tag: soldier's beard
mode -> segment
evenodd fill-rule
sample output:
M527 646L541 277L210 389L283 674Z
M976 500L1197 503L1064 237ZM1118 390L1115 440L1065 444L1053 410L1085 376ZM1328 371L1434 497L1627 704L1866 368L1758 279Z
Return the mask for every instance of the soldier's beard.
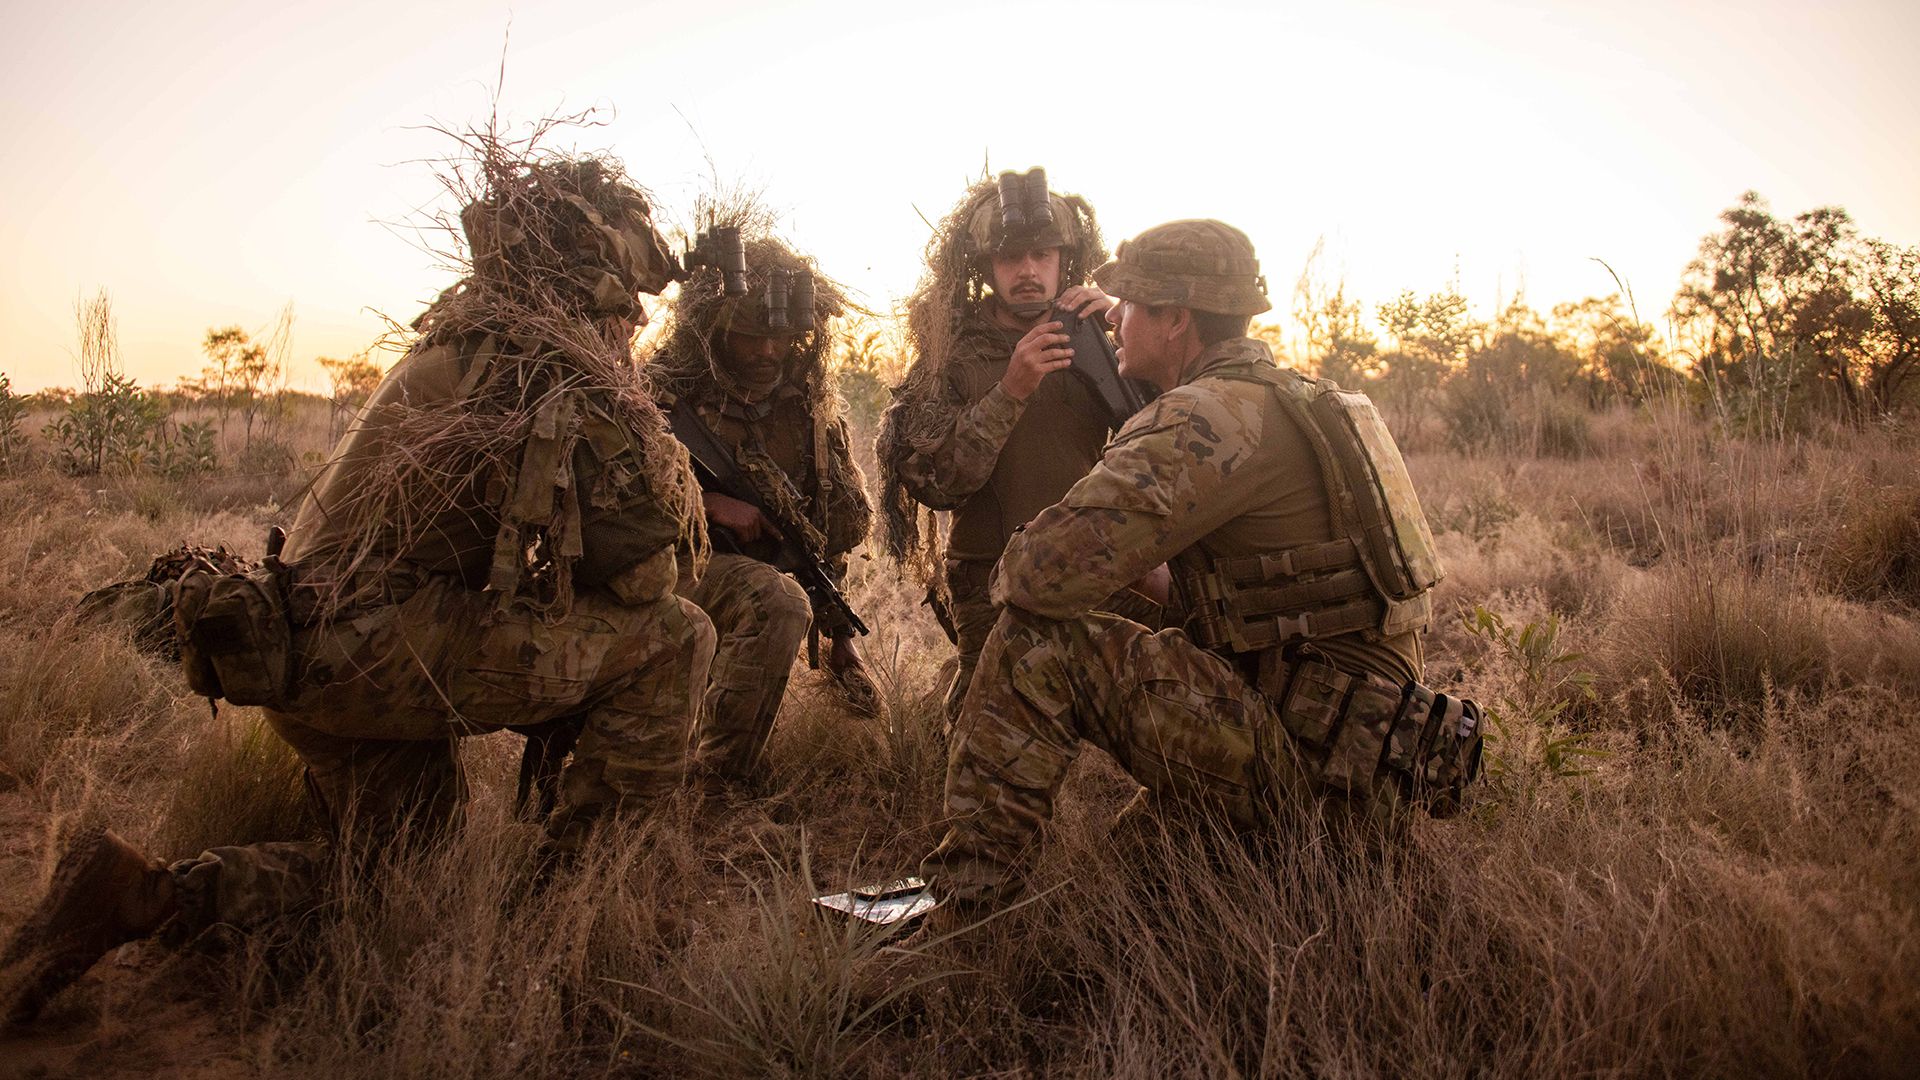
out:
M1048 311L1052 304L1052 297L1048 295L1044 287L1034 283L1030 286L1016 286L1007 297L1002 297L1002 303L1011 315L1023 321L1030 321L1036 319Z
M784 361L777 359L768 362L731 360L725 362L725 376L735 395L748 402L756 402L763 400L779 386L783 375Z

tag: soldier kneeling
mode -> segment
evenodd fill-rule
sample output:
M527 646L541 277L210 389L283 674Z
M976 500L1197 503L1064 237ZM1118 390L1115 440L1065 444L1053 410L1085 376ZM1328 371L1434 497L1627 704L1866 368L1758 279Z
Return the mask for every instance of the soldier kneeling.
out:
M512 727L559 725L580 733L547 825L549 856L577 850L595 823L617 808L641 808L681 784L697 703L715 647L712 625L696 605L676 596L676 545L689 533L698 485L631 365L630 338L645 318L637 294L657 292L679 272L652 224L649 203L606 161L485 162L486 191L462 212L473 269L414 323L421 336L380 385L303 499L285 548L254 574L186 573L174 587L174 614L190 682L207 696L263 706L266 722L301 758L336 840L221 847L167 868L98 826L81 832L59 857L51 889L0 957L14 979L6 1017L24 1022L113 946L172 924L188 935L217 924L246 929L311 905L344 841L364 855L406 836L429 837L456 820L467 793L456 739Z
M1055 794L1083 741L1106 750L1154 795L1206 802L1243 830L1258 828L1278 801L1323 799L1375 816L1409 799L1449 813L1478 767L1478 709L1423 687L1420 633L1430 620L1429 591L1441 576L1430 534L1397 448L1367 397L1278 368L1265 344L1247 336L1250 317L1270 308L1251 244L1241 232L1217 221L1179 221L1147 230L1093 275L1113 298L1120 374L1153 383L1162 394L1118 431L1093 471L1010 540L996 571L992 597L1002 608L961 711L944 790L950 829L921 870L951 913L1005 903L1021 891L1015 865L1052 813ZM1185 627L1160 632L1092 609L1122 587L1167 589L1166 563Z

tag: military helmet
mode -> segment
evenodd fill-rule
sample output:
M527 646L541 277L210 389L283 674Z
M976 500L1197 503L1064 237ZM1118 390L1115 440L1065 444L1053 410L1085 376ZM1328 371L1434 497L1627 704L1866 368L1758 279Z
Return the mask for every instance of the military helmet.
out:
M1177 306L1195 311L1249 317L1271 309L1252 244L1244 233L1215 219L1176 220L1150 229L1120 244L1114 258L1093 272L1094 281L1102 290L1119 299L1150 306Z
M1044 170L1037 167L1024 174L1004 173L998 184L983 191L967 220L966 239L967 253L978 260L997 253L1050 248L1072 249L1078 241L1074 225L1076 215L1065 198L1048 190ZM1042 192L1045 196L1046 212L1036 212ZM1021 201L1010 212L1007 203L1010 198Z
M460 218L476 276L501 283L539 278L543 272L563 280L597 313L630 314L638 310L635 293L659 293L676 275L678 268L655 225L647 198L612 166L595 159L529 164L514 185L498 185L463 208Z

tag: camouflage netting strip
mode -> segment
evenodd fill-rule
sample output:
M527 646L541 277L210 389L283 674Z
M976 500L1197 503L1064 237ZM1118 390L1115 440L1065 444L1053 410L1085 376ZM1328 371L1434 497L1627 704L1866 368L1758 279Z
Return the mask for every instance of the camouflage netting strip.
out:
M409 450L381 462L386 467L339 509L360 541L330 558L323 577L335 587L316 601L321 618L366 599L360 570L377 568L383 532L403 550L470 491L475 477L488 477L487 491L510 491L536 416L557 396L584 391L604 400L633 439L644 473L635 479L685 522L682 540L701 557L706 546L698 489L686 457L638 377L619 319L634 312L633 292L659 290L671 275L671 261L654 234L645 197L611 158L571 157L542 151L534 144L552 125L542 125L525 139L509 141L490 131L458 136L468 155L445 168L441 180L465 207L459 221L468 245L448 258L465 274L414 321L410 352L435 348L477 351L490 342L494 354L467 395L420 406L395 405L384 416L391 445ZM522 591L538 606L557 606L571 596L569 559L549 559L526 567Z
M855 309L839 285L822 274L810 260L770 234L772 219L750 195L736 194L723 201L707 201L695 211L703 226L739 226L745 239L749 296L757 295L771 270L812 272L815 295L813 331L801 345L795 363L817 433L824 433L843 414L845 406L827 356L832 342L832 323ZM682 283L668 305L658 347L646 360L641 372L656 396L683 396L702 385L732 386L732 379L713 354L713 341L727 307L718 271L707 266ZM785 517L811 529L800 539L818 559L825 550L827 498L814 499L813 513L794 503L795 495L786 485L764 482L780 472L770 461L757 461L743 449L741 465L763 499ZM815 461L825 460L833 471L826 480L833 486L859 487L862 481L849 462L818 452Z

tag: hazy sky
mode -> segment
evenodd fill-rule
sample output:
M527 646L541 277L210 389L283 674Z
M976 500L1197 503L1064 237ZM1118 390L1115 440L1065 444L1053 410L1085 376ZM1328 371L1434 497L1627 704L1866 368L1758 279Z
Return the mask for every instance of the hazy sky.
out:
M5 3L0 15L0 125L12 148L0 173L1 367L21 389L78 382L71 355L74 299L104 285L113 295L128 372L150 384L198 371L208 326L261 327L294 302L296 385L324 386L312 357L353 353L380 333L376 309L406 321L449 280L403 226L439 194L426 160L452 148L421 124L481 122L510 29L501 111L514 119L601 105L609 123L576 136L579 147L615 151L680 222L710 175L763 187L790 237L883 309L912 286L928 228L981 168L1045 166L1056 187L1089 195L1113 240L1174 217L1218 216L1252 235L1282 313L1304 258L1324 235L1332 267L1367 304L1459 281L1483 315L1521 286L1537 307L1613 289L1595 255L1628 277L1645 316L1663 311L1699 239L1744 189L1759 189L1782 215L1839 203L1873 236L1920 243L1920 5L1908 0L1692 4L1663 2L921 4L847 2L387 3Z

